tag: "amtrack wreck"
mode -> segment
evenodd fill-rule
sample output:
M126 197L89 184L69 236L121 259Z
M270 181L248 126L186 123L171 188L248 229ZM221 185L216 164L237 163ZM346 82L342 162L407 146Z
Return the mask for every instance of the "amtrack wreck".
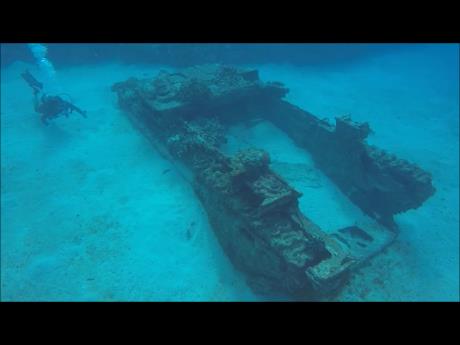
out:
M131 79L113 85L113 91L117 92L119 105L129 116L143 133L149 137L168 158L183 165L190 174L195 192L205 208L211 225L223 249L237 268L246 274L250 286L259 293L286 293L297 299L320 299L331 295L345 283L350 272L391 243L398 231L393 215L421 206L435 191L429 174L417 166L365 143L371 128L365 123L356 123L347 117L337 118L335 126L283 100L289 90L281 83L260 81L258 71L219 65L203 65L184 69L175 73L162 72L153 79ZM270 153L257 148L246 149L233 156L226 156L219 149L226 139L226 130L233 124L261 116L285 132L297 145L310 153L319 169L330 178L351 201L381 225L366 228L354 225L331 232L324 231L299 210L298 198L302 195L270 168Z

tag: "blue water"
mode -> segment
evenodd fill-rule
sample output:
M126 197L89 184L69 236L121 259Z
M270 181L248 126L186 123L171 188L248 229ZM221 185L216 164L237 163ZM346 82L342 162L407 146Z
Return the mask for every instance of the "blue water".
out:
M12 301L259 301L267 299L251 292L241 273L234 269L217 242L205 214L190 185L142 136L119 109L110 85L133 76L154 76L161 69L171 70L191 64L218 62L258 68L262 80L283 82L290 90L287 100L320 117L333 117L351 113L353 120L369 122L375 133L367 141L418 164L432 174L436 193L418 209L398 215L396 219L401 231L395 243L357 272L335 300L342 301L459 301L459 46L454 44L342 45L60 45L47 45L47 57L56 73L52 79L25 44L1 46L1 300ZM299 148L283 133L265 121L250 128L236 126L229 131L229 141L224 149L233 153L241 142L269 150L276 170L297 188L307 192L300 200L300 209L322 227L335 229L362 215L320 171L316 171L308 154ZM86 119L74 113L44 126L34 111L32 91L19 76L26 67L49 88L68 94L73 102L88 112ZM297 180L292 167L307 167L311 174L307 182Z

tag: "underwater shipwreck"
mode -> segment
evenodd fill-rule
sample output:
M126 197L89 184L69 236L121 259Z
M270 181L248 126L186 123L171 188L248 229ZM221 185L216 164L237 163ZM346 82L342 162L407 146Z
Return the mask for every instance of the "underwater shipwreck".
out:
M430 174L416 165L365 142L371 130L367 123L356 123L347 116L336 118L335 126L282 99L290 91L280 82L261 82L257 70L218 65L199 65L171 73L162 70L155 78L131 79L113 85L112 90L117 93L119 106L160 152L188 177L207 214L210 223L221 246L235 267L246 275L248 284L255 292L263 294L286 294L301 300L317 300L333 296L347 281L349 275L367 260L380 252L393 242L399 231L393 215L420 207L435 191ZM375 224L351 224L348 228L322 230L300 211L298 203L301 194L270 168L270 153L255 147L242 150L232 156L225 155L219 148L225 141L229 126L261 118L270 122L288 135L298 147L305 149L312 157L316 165L341 191L354 204L375 221Z

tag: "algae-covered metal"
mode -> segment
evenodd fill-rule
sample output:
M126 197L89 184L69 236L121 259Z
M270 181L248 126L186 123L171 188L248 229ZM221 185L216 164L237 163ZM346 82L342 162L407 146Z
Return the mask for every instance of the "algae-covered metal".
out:
M365 139L370 130L368 124L357 124L347 117L339 118L334 126L283 100L288 90L280 82L265 83L260 80L257 71L218 65L204 65L185 69L174 73L162 72L153 79L131 79L114 85L113 90L117 93L119 103L142 132L149 136L168 158L185 165L190 173L195 192L203 204L213 229L222 247L235 266L246 274L249 283L256 291L264 293L287 293L298 298L319 298L330 295L344 284L349 272L371 256L379 252L394 239L396 226L393 220L394 214L418 207L434 192L430 175L415 165L366 144ZM262 115L289 135L297 145L309 151L319 168L337 184L347 197L367 214L384 225L365 228L354 225L331 233L324 232L299 210L298 199L301 195L271 169L269 152L254 148L243 150L233 156L226 156L218 149L226 140L226 130L230 125Z

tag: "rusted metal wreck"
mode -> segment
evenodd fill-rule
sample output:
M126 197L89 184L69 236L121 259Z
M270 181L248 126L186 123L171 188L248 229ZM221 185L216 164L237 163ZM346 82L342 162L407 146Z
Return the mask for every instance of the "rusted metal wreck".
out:
M143 133L149 137L168 158L185 167L192 178L194 190L201 201L220 244L235 266L245 274L251 287L259 293L285 293L299 299L320 299L331 295L345 283L349 273L391 243L398 231L393 218L395 214L418 207L435 192L430 175L415 165L367 144L365 140L371 130L367 124L354 123L349 117L337 118L335 126L283 100L289 90L280 83L260 81L257 71L219 65L203 65L185 69L175 73L162 72L153 79L131 79L113 85L120 106ZM296 144L310 153L317 167L335 183L346 196L366 214L381 225L370 227L353 226L326 233L299 211L298 199L301 195L271 169L269 153L256 148L245 149L233 156L227 156L218 149L225 140L226 131L231 125L261 116L285 132Z

